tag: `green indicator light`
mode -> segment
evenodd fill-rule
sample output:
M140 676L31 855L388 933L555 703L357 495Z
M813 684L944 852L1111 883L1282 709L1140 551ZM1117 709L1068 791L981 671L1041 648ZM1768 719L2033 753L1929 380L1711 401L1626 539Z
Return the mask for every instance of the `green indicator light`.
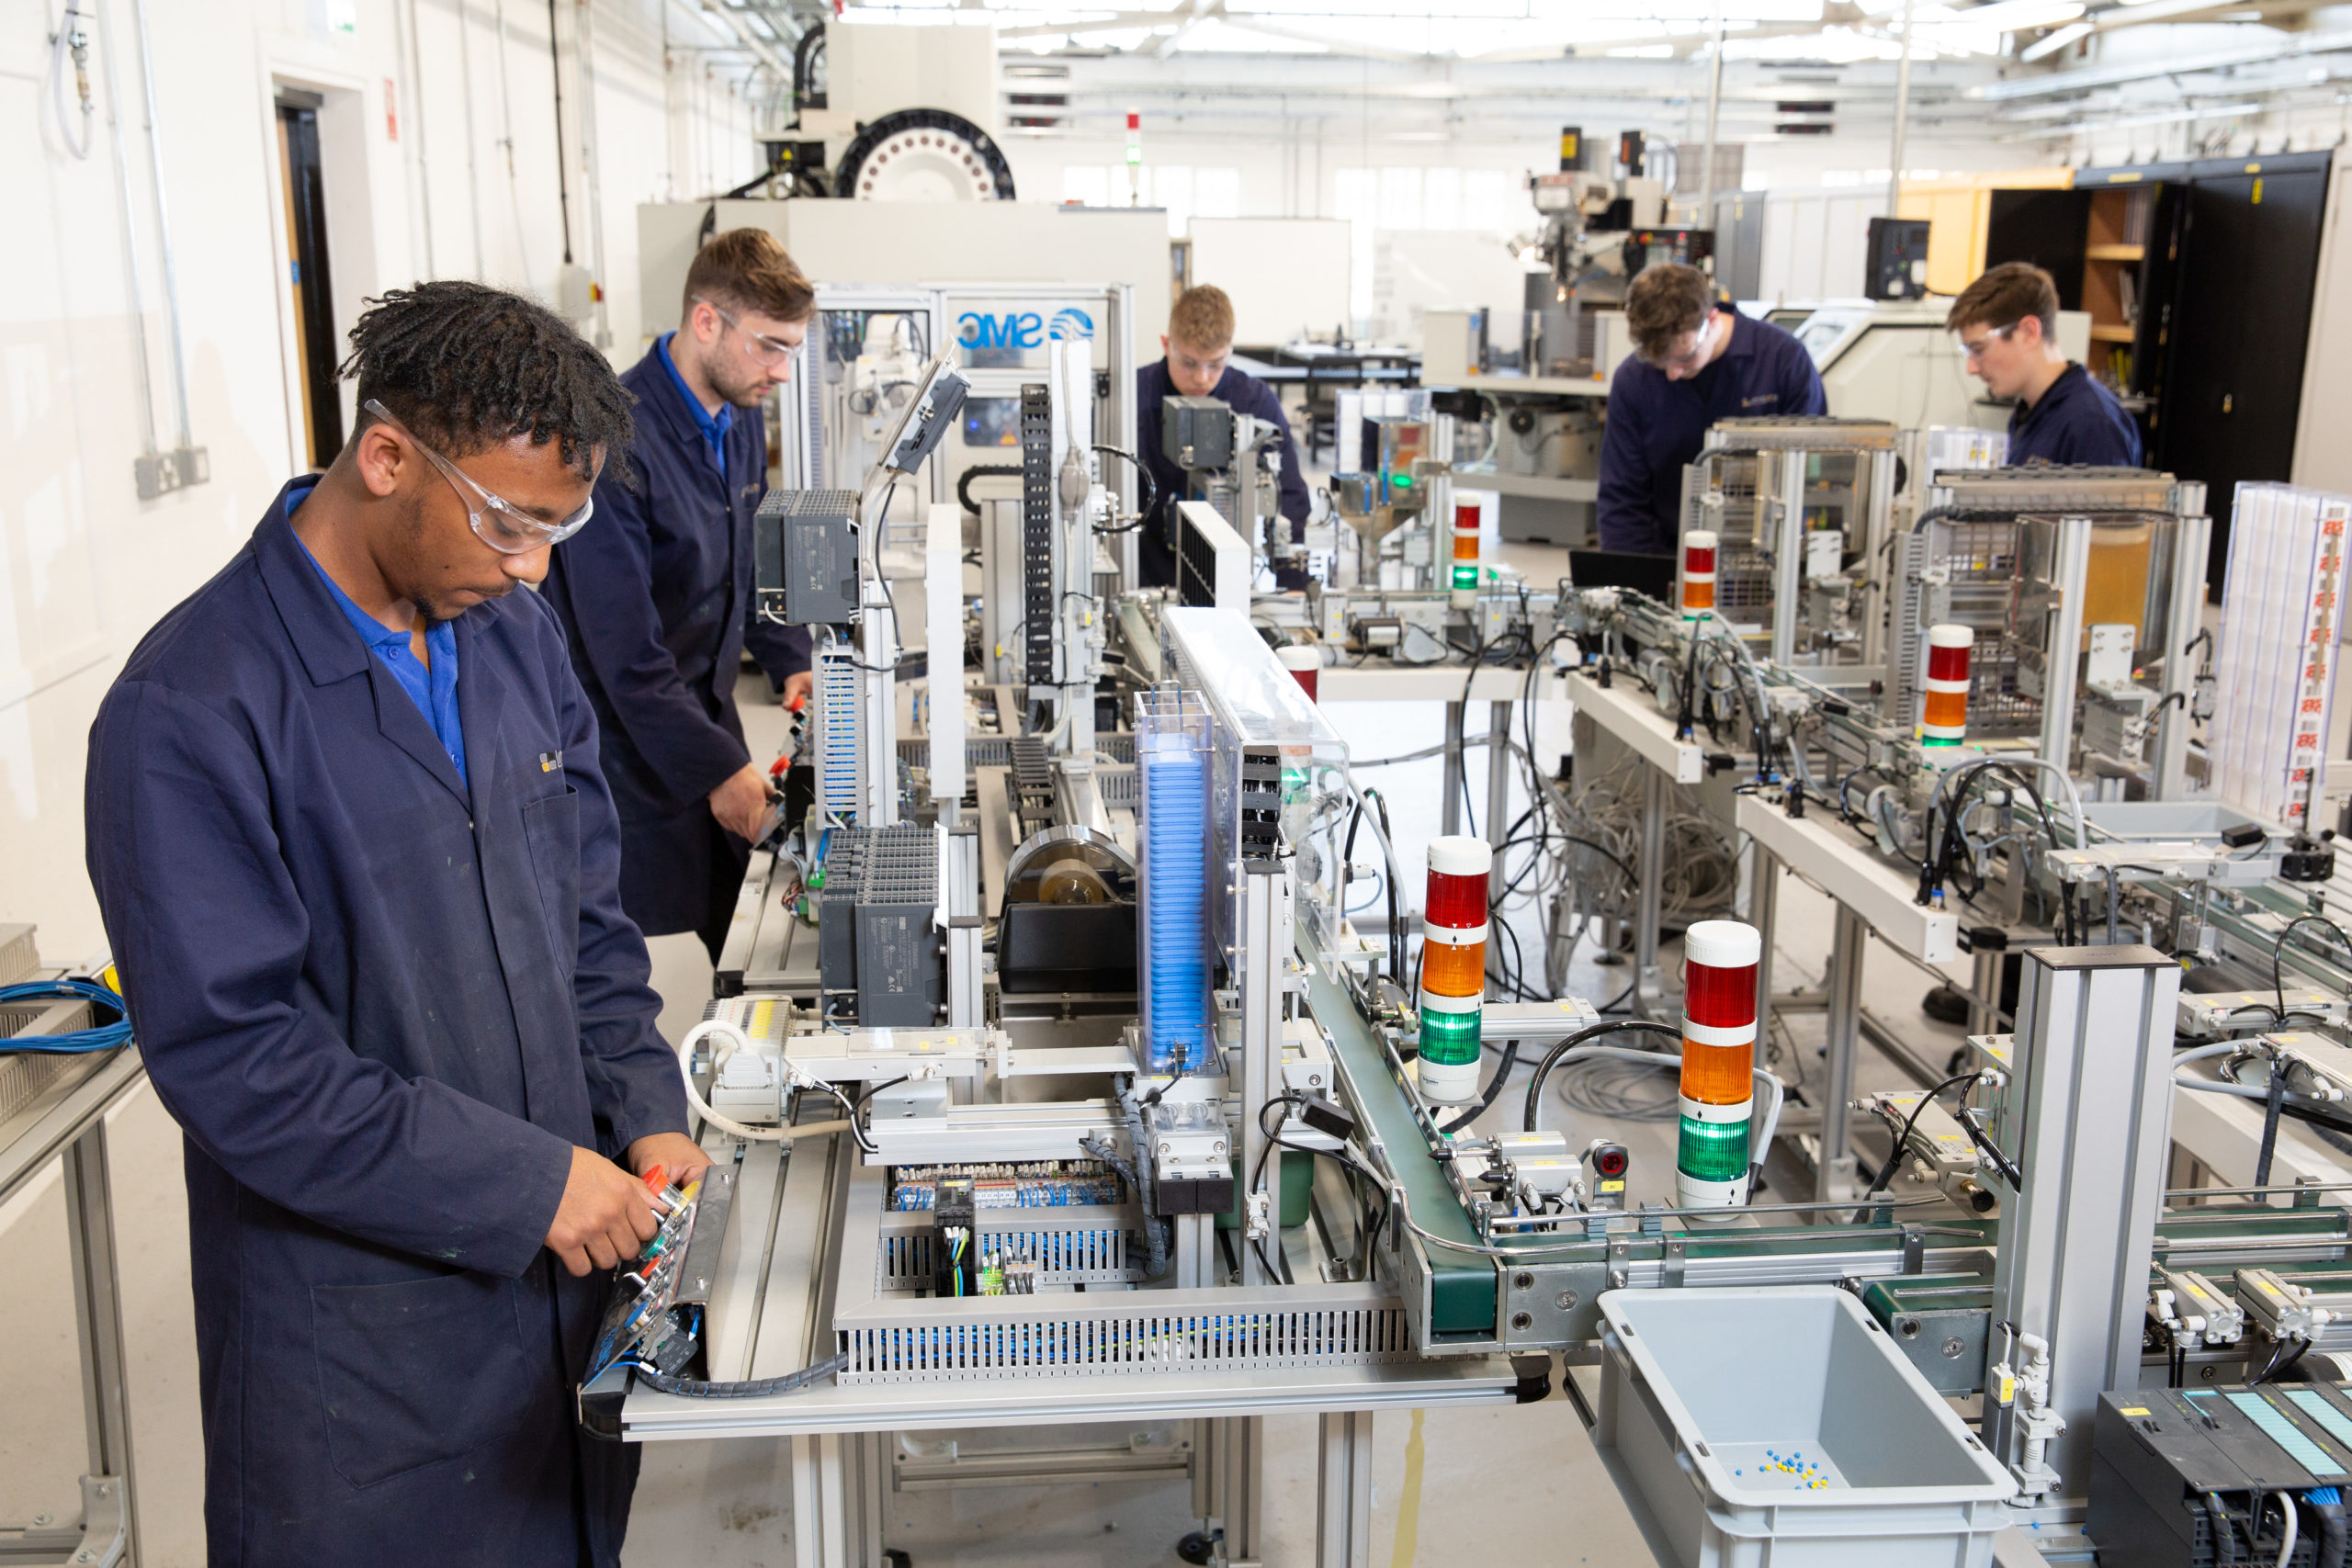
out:
M1442 1066L1477 1062L1481 1053L1480 1012L1443 1013L1423 1009L1419 1050L1423 1059Z
M1399 474L1392 476L1391 482L1394 487L1402 490L1409 487L1412 479L1408 475Z
M1923 736L1919 743L1926 748L1957 748L1961 743L1960 739Z
M1746 1120L1731 1122L1706 1122L1686 1116L1680 1118L1677 1168L1684 1175L1706 1181L1730 1181L1744 1176L1748 1169L1750 1123Z

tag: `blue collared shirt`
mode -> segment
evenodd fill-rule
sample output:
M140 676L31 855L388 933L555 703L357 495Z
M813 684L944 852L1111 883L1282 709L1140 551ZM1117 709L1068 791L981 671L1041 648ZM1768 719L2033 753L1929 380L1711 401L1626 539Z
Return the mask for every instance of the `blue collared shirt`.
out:
M731 403L723 403L716 415L707 410L678 371L669 351L670 343L675 334L674 331L662 334L657 340L656 352L697 426L713 465L725 475L725 442L734 422L735 409Z
M430 724L463 783L467 781L466 755L457 694L458 662L453 625L448 622L434 623L424 635L431 668L424 668L411 651L411 634L389 629L356 604L303 547L305 555L363 642L390 673ZM289 518L308 496L311 486L289 490L286 510Z
M2021 403L2013 411L2009 423L2008 462L2012 467L2038 464L2137 467L2142 459L2142 443L2136 423L2110 391L2076 363L2070 363L2030 408Z

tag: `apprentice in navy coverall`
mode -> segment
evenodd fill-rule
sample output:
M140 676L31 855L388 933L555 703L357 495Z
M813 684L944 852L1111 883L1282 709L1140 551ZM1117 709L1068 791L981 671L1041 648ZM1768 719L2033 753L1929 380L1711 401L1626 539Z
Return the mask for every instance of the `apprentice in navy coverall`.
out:
M1715 313L1731 318L1731 339L1721 354L1695 375L1679 381L1635 355L1623 360L1612 379L1606 410L1596 517L1601 549L1671 555L1679 539L1683 470L1702 451L1706 432L1721 420L1736 417L1816 416L1827 412L1821 379L1804 346L1790 333L1718 304Z
M709 793L751 761L734 692L746 645L776 687L809 665L809 633L761 621L753 613L752 520L766 486L767 444L761 411L725 406L713 417L691 396L668 358L668 333L620 380L635 399L636 437L625 459L609 462L596 487L594 525L555 548L545 592L567 628L572 661L600 725L605 769L621 826L621 902L647 935L698 931L716 958L747 866L751 846L718 824L708 805Z
M560 624L540 595L520 591L474 605L427 633L433 677L413 695L387 658L406 637L372 643L287 520L314 480L281 491L246 547L143 638L103 704L92 734L86 788L88 858L149 1077L183 1131L213 1563L604 1566L617 1563L638 1450L584 1438L571 1404L609 1274L572 1278L546 1248L576 1145L616 1159L638 1138L688 1125L676 1062L656 1032L646 947L618 898L620 833L598 759L597 721L571 672Z

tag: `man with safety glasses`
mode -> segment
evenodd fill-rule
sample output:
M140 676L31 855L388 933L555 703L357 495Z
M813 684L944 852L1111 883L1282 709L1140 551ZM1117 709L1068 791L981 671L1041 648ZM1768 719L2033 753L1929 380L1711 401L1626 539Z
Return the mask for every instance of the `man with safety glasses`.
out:
M1947 316L1947 327L1956 335L1968 370L1982 380L1992 398L2015 401L2008 425L2008 463L2137 467L2143 448L2137 425L2109 389L2063 353L2056 342L2060 299L2052 275L2026 262L2009 262L1992 267L1973 281L1955 300Z
M1608 551L1672 554L1679 532L1683 468L1699 456L1707 430L1724 418L1820 415L1827 410L1823 387L1810 356L1791 333L1720 304L1712 280L1695 266L1661 263L1640 271L1629 288L1624 309L1634 350L1613 375L1606 409L1596 514L1600 544Z
M768 776L748 750L735 699L741 659L747 647L790 705L805 698L810 681L808 632L763 622L754 614L753 518L767 484L767 444L761 405L788 380L814 310L814 289L771 234L748 227L718 234L703 245L688 269L679 328L662 335L620 381L635 400L635 438L609 466L595 491L603 526L558 550L546 592L568 627L575 665L599 720L605 765L622 825L622 904L649 938L695 932L716 962L768 800Z
M474 283L433 282L376 300L351 331L358 427L327 470L287 484L237 556L144 637L104 701L91 736L85 808L88 863L149 1077L183 1130L204 1434L209 1561L256 1568L332 1562L616 1564L626 1525L637 1450L583 1440L571 1402L613 1269L656 1234L659 1200L640 1179L658 1166L683 1181L708 1162L690 1139L677 1064L657 1032L646 945L618 900L619 831L598 758L596 721L573 676L560 623L535 592L557 541L606 525L591 487L631 428L627 399L605 360L544 308Z

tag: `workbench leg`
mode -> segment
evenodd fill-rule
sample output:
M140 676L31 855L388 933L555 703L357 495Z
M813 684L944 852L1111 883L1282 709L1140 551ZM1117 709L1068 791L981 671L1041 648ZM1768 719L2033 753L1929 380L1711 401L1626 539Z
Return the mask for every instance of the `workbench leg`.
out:
M1757 1066L1765 1065L1771 1038L1772 978L1781 866L1777 859L1759 843L1750 840L1753 854L1749 906L1750 919L1760 936L1757 980Z
M1262 1417L1235 1417L1215 1421L1215 1451L1211 1462L1216 1489L1214 1517L1222 1531L1222 1561L1235 1568L1259 1564L1262 1533Z
M1369 1568L1371 1541L1372 1411L1329 1413L1320 1417L1317 1568Z
M1636 865L1635 959L1633 1011L1636 1017L1656 1018L1665 1011L1659 957L1664 847L1664 818L1668 809L1668 788L1662 771L1645 762L1636 762L1643 773L1642 818Z
M1461 831L1463 803L1463 767L1465 704L1453 700L1445 705L1442 823L1442 832L1449 836Z
M1511 763L1508 740L1514 705L1510 700L1490 703L1487 840L1496 851L1489 874L1489 904L1499 902L1504 880L1502 849L1508 838Z
M1868 931L1860 916L1840 904L1836 908L1833 945L1827 985L1826 1069L1820 1091L1821 1125L1818 1139L1815 1199L1819 1202L1849 1200L1857 1194L1856 1158L1851 1149L1849 1102L1853 1099L1855 1065L1860 1035L1861 969L1868 943Z
M874 1435L800 1436L789 1438L794 1505L793 1527L795 1568L881 1568L879 1455Z
M62 1160L83 1382L89 1472L83 1480L83 1546L75 1561L125 1564L136 1562L133 1472L118 1255L113 1220L106 1121L101 1117L72 1145Z

